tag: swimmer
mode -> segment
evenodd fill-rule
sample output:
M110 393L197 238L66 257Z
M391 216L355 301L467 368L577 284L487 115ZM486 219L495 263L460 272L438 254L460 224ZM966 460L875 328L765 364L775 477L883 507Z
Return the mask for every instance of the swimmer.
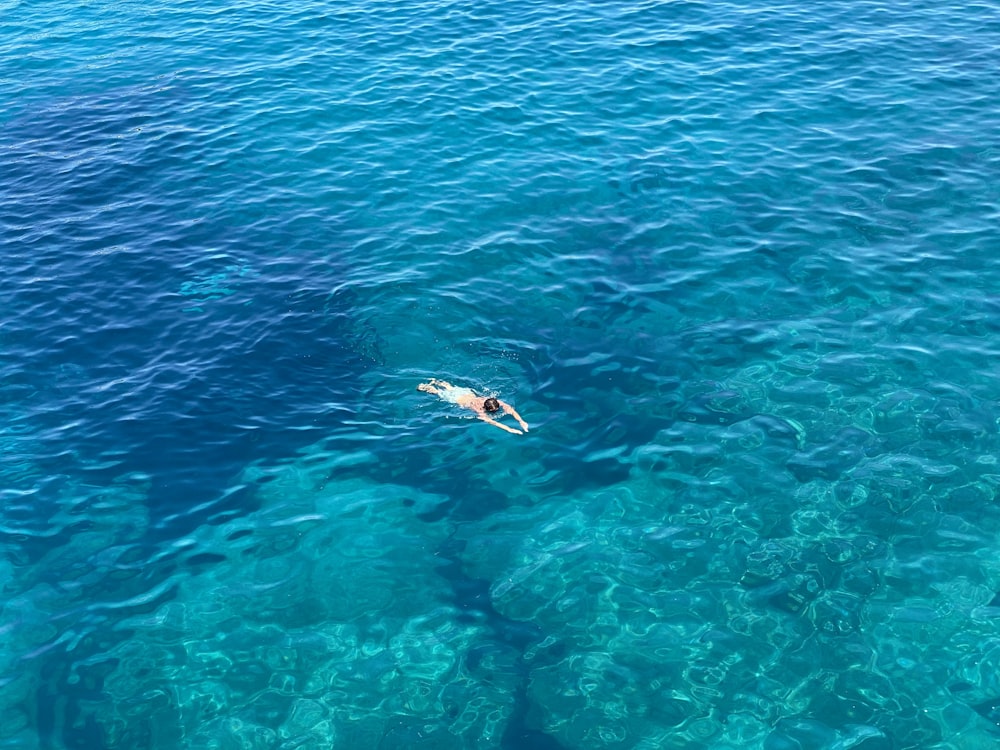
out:
M426 383L422 383L417 386L417 390L437 395L444 400L474 411L480 419L490 424L513 434L523 434L528 431L528 425L510 405L493 397L484 397L477 395L471 388L457 387L445 381L432 378ZM492 418L488 415L502 411L505 414L512 416L520 425L523 431L512 428Z

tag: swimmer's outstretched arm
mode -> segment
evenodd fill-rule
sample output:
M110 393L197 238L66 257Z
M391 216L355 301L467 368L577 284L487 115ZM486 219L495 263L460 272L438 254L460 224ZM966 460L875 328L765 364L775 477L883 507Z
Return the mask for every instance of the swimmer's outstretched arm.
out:
M514 408L505 402L501 401L497 401L505 413L513 417L520 425L524 432L529 431L528 425L522 418Z
M522 435L522 431L512 428L497 421L488 416L483 413L479 413L478 415L480 419L490 424L513 434Z

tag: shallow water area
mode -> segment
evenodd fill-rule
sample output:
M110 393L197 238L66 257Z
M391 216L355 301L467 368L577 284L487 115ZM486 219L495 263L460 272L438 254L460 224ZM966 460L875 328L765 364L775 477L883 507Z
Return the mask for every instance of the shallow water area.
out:
M990 4L832 2L816 8L748 3L339 2L186 4L5 2L0 79L0 584L0 748L265 748L581 750L693 748L963 750L996 746L1000 735L1000 406L997 220L1000 215L1000 12ZM505 433L415 387L432 376L511 402L532 427L525 436Z

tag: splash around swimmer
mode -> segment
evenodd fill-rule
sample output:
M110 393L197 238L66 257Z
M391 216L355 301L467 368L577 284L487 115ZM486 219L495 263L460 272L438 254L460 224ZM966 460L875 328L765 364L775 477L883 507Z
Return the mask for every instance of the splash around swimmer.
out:
M427 382L417 385L418 390L436 395L446 401L471 410L482 420L490 424L513 434L523 434L529 430L528 425L510 405L494 397L482 397L470 388L455 386L443 380L432 378ZM510 427L493 418L491 414L511 416L520 424L521 430Z

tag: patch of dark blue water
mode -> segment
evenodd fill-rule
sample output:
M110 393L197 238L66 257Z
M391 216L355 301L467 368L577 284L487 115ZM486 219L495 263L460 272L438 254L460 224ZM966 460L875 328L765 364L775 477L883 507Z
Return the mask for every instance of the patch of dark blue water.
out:
M660 433L679 422L716 427L746 423L795 465L809 466L823 459L813 455L810 462L798 454L805 450L802 428L781 417L764 413L741 392L705 381L705 370L715 367L730 371L755 360L775 358L780 345L777 325L766 321L725 320L696 329L650 332L628 323L628 315L642 307L642 301L605 304L602 298L589 306L606 314L591 325L574 325L562 330L527 330L531 317L497 321L503 339L533 341L533 346L518 357L532 386L532 397L557 416L547 428L555 434L538 460L552 472L564 493L617 483L627 479L632 466L621 458L660 438ZM859 461L860 455L845 439L845 446L834 446L833 453L846 469L850 456ZM621 295L597 288L597 297Z
M104 680L117 666L116 660L107 660L89 664L71 681L66 679L65 668L71 660L63 654L61 658L50 658L41 669L41 682L36 695L36 725L41 748L52 750L59 748L70 748L76 750L102 750L107 747L104 734L96 719L96 715L85 707L107 700L102 688ZM151 747L151 737L147 734L145 738L135 737L139 742L132 747Z
M435 450L422 439L409 436L398 440L385 440L377 447L378 465L366 465L357 469L344 468L340 478L354 476L381 483L403 485L418 491L442 496L447 499L428 510L417 512L417 518L426 523L433 523L448 519L459 522L480 520L517 502L514 498L491 487L488 481L487 469L478 466L474 460L467 460L443 468L435 460Z
M149 474L153 481L151 502L157 516L183 515L184 508L220 499L238 469L255 458L293 453L339 423L335 412L358 399L356 379L374 364L370 354L357 348L348 303L329 291L341 278L326 260L305 263L289 258L286 269L272 268L240 289L251 304L217 301L207 313L186 313L187 299L162 287L181 282L176 267L143 253L117 253L83 265L62 264L63 298L32 299L31 291L15 296L16 309L25 311L17 330L9 332L10 352L37 373L59 382L61 392L50 392L32 404L31 422L50 436L40 463L54 469L74 453L87 462L113 464L87 473L107 476L131 472ZM47 345L38 348L35 309L44 305ZM81 368L83 377L60 377L66 364Z
M93 523L86 517L84 508L79 509L79 520L63 523L53 523L52 518L57 511L54 500L64 489L63 477L57 476L42 479L32 491L7 493L3 503L4 528L0 532L0 543L5 545L13 564L29 566L39 561L50 549L68 544L75 534L89 530Z
M529 648L536 647L544 640L545 634L540 627L532 623L516 621L501 615L493 606L490 593L491 581L474 578L465 573L462 558L466 542L452 539L441 546L436 554L445 562L436 569L439 575L452 586L456 606L474 620L484 622L491 630L494 640L512 648L517 656L513 664L516 682L512 695L514 706L501 741L503 750L560 750L563 746L553 737L540 730L533 719L534 713L527 689L529 669L524 655ZM470 673L477 675L482 668L482 658L474 650L465 656ZM546 652L534 653L534 666L547 657L558 659L562 654Z
M542 464L553 471L564 492L610 485L626 479L630 470L612 453L628 450L648 442L665 424L663 417L670 407L661 399L655 409L643 410L641 402L649 398L649 383L642 376L656 370L654 362L642 353L627 351L628 341L608 340L599 329L563 331L531 330L530 320L499 320L496 325L501 337L535 341L535 348L519 358L528 378L533 400L547 407L558 418L549 425L559 433L550 439L540 457ZM614 362L595 376L597 362ZM634 397L633 403L622 404L620 399Z
M880 442L870 433L855 427L844 427L835 434L808 446L788 460L786 466L800 482L806 482L816 479L837 480L861 461L863 457L878 454Z
M118 660L102 656L118 642L132 637L131 630L117 628L112 632L106 629L83 639L71 650L62 643L35 661L41 677L31 712L35 718L41 748L76 748L80 750L104 750L109 747L106 729L100 726L95 708L108 699L104 686L105 679L118 667ZM153 747L152 727L134 722L130 727L130 747ZM153 612L172 597L171 593L129 613ZM164 694L153 696L137 696L134 701L159 700L166 698ZM171 733L169 726L163 730L168 737Z
M985 719L991 726L996 728L995 731L1000 731L1000 695L999 696L983 701L971 706L975 711ZM963 695L961 690L953 690L959 696Z
M351 270L340 254L336 223L293 215L271 217L264 227L240 225L237 215L218 211L225 194L211 196L211 208L199 209L199 199L211 194L211 175L201 180L167 136L157 145L137 144L136 131L155 128L179 106L165 89L105 93L50 105L7 125L0 137L4 157L0 188L7 209L0 216L1 239L11 248L0 290L6 305L4 368L10 410L33 431L47 436L37 462L42 470L56 474L73 464L96 482L130 472L150 475L154 523L170 517L168 537L210 519L241 512L253 500L247 493L225 492L237 471L254 458L288 455L338 424L340 414L358 399L356 380L378 360L376 334L356 316L350 292L339 291ZM31 195L30 222L15 208ZM295 255L294 248L322 244L326 250Z
M511 500L509 496L496 490L481 486L479 482L485 482L486 476L470 477L456 486L454 482L425 482L420 484L420 490L439 494L447 484L449 499L439 505L432 510L417 516L420 520L430 523L448 518L458 522L479 520L510 506Z

